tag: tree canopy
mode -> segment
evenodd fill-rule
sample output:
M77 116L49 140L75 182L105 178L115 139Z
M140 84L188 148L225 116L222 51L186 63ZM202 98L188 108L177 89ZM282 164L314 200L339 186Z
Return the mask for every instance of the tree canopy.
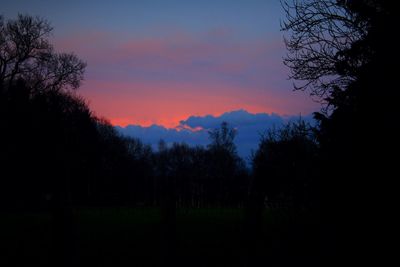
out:
M283 1L286 17L282 24L282 29L288 33L285 42L288 53L283 62L291 69L291 76L295 81L295 89L309 90L313 96L329 105L336 106L337 95L346 90L349 85L359 77L362 67L372 60L372 55L375 51L368 40L374 24L374 17L383 15L389 10L384 7L388 4L380 1L358 1L326 0L322 1L310 0L301 1L295 0L291 1Z
M6 21L0 16L0 85L3 87L11 85L20 79L24 80L30 89L35 92L52 90L57 91L71 89L77 89L81 83L86 65L83 61L73 54L63 53L56 53L49 40L52 30L49 22L42 18L19 14L16 19L10 19Z

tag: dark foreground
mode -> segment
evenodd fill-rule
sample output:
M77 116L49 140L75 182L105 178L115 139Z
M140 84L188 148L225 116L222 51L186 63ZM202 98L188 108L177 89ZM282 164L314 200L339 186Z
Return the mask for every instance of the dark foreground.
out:
M318 220L307 214L285 210L266 210L263 215L261 227L248 226L244 219L245 215L243 209L181 209L177 211L176 225L168 229L164 226L160 210L155 208L80 208L73 211L67 254L70 266L319 266L320 242L317 228ZM52 228L53 220L49 213L23 213L3 214L0 225L1 251L4 256L0 260L0 266L63 266L64 262L58 264L54 256L54 246L56 242Z

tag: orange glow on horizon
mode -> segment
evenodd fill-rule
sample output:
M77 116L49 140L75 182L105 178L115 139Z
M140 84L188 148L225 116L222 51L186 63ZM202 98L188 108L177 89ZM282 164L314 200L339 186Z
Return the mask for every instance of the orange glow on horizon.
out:
M212 113L196 114L192 114L178 117L169 119L167 118L163 119L162 117L157 120L148 121L135 118L124 117L118 118L109 118L110 123L115 126L125 127L129 125L137 125L143 127L149 127L153 125L157 125L162 126L168 129L173 129L180 130L185 129L193 131L197 131L204 130L200 127L192 128L186 125L181 125L180 122L187 119L192 116L205 116L210 115L216 117L221 116L224 112L229 112L240 109L231 109L233 110L228 110L221 112ZM252 114L259 113L270 113L272 112L267 112L263 110L256 111L256 109L243 109Z
M204 116L208 115L219 116L226 112L243 109L251 113L276 113L281 115L298 114L299 109L304 112L305 107L309 106L309 102L301 101L297 98L290 99L271 94L263 90L251 92L246 88L210 83L198 84L166 82L104 83L106 82L87 81L81 91L83 96L89 100L90 107L100 116L106 117L112 124L124 127L131 124L146 127L156 124L168 128L178 129L181 121L187 119L191 116ZM305 94L304 99L308 99Z

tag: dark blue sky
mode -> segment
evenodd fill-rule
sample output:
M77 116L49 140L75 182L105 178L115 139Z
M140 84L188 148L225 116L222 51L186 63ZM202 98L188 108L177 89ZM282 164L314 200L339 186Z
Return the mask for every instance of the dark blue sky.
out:
M114 31L134 34L147 35L150 28L157 28L161 26L177 26L191 32L202 32L217 27L224 27L233 28L245 35L256 35L268 33L276 33L279 28L279 20L282 13L279 1L245 0L166 0L128 0L108 1L104 0L92 1L73 0L65 1L41 0L2 0L2 14L8 17L13 17L18 13L28 13L43 16L49 19L60 33L67 31L73 31L77 29L102 29L106 31Z

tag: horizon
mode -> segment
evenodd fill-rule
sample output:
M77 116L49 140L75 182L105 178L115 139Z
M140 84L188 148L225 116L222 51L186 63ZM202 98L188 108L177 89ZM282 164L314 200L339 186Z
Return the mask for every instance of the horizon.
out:
M287 79L290 71L281 63L285 52L282 34L279 29L279 23L284 13L279 2L247 1L204 1L200 3L183 1L171 1L167 3L160 1L120 1L116 4L99 1L95 6L77 1L55 3L45 0L33 3L28 1L5 1L2 15L6 18L15 18L18 13L27 13L48 19L54 29L52 38L56 51L73 52L88 63L83 83L78 92L85 98L96 115L107 119L115 126L138 125L142 127L157 125L170 129L179 127L181 121L191 117L211 115L217 117L225 113L237 110L245 110L251 114L261 113L285 115L308 114L318 110L320 106L316 103L304 92L293 92L292 82Z

